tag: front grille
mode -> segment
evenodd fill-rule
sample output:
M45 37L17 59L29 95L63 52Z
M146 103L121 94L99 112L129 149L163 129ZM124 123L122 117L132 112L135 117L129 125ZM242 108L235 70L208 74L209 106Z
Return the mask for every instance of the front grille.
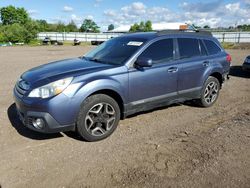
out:
M28 117L26 123L27 126L33 126L33 118L32 117Z
M33 126L33 119L35 118L31 117L28 117L24 115L25 114L19 111L18 112L17 110L18 116L20 120L23 124L25 126Z

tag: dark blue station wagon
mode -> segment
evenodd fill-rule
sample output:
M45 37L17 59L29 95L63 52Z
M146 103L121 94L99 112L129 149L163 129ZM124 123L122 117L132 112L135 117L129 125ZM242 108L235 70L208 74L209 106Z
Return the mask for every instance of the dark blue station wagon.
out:
M54 62L34 68L22 74L14 89L14 96L18 114L24 125L33 130L45 133L49 133L65 131L77 131L86 141L95 141L103 139L112 134L116 128L120 119L135 113L174 103L192 100L204 107L208 107L214 104L219 96L219 92L223 83L228 77L230 68L231 56L225 52L218 42L210 33L202 31L162 31L156 32L126 34L107 41L82 57Z

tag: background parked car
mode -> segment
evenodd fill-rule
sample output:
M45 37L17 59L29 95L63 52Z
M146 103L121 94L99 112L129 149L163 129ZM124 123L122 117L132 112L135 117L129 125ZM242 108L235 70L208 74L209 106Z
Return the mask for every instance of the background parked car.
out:
M250 55L248 56L247 56L244 62L242 67L244 71L245 70L250 70Z
M45 45L48 45L50 41L50 38L49 37L45 37L42 42L44 46Z
M76 46L81 44L81 41L77 39L74 39L74 44L72 45Z

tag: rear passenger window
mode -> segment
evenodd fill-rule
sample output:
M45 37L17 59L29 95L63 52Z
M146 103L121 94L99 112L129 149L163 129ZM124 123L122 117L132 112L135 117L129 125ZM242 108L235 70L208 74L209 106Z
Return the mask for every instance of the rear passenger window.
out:
M217 46L219 45L215 44L215 42L208 40L204 40L204 42L207 48L209 54L212 55L217 54L221 52L221 49Z
M181 59L193 57L202 55L200 54L199 43L197 39L187 38L180 38L179 37L178 42L180 57Z
M164 39L155 42L148 47L140 56L143 57L152 59L153 63L162 63L167 62L171 60L173 60L173 49L174 51L173 44L173 39Z

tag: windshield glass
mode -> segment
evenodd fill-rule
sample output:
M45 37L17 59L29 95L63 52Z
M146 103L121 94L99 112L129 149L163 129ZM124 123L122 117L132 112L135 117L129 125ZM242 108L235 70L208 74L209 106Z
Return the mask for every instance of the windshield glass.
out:
M146 39L138 38L126 37L120 37L112 39L111 39L107 41L88 53L83 57L87 58L89 60L102 63L112 64L117 65L121 65L125 63L141 46L143 46L146 41Z

